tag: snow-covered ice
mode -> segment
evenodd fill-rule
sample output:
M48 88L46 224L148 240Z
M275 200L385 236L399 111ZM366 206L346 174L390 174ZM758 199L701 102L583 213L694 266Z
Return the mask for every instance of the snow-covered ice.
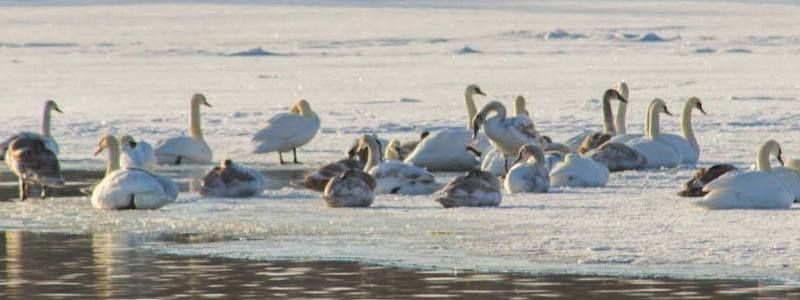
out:
M655 2L651 1L465 2L390 1L282 2L222 4L152 1L138 6L109 2L56 1L21 6L18 1L0 1L0 91L0 136L38 128L38 114L45 99L54 98L66 113L53 116L53 136L59 141L64 167L100 169L103 161L91 156L101 133L125 133L151 142L186 132L189 97L195 92L205 92L213 108L203 110L203 128L216 160L233 157L239 162L274 170L311 168L339 158L357 135L373 132L388 138L415 139L421 131L466 126L463 90L468 83L478 83L489 96L477 99L479 105L494 99L510 104L514 96L524 94L537 128L558 141L601 124L596 100L619 79L630 84L629 132L641 131L645 107L654 96L664 99L675 112L690 95L701 98L709 115L692 118L702 149L700 165L728 162L743 167L752 164L758 144L771 137L781 142L786 158L799 157L800 87L800 41L796 20L800 6L778 1L766 4L745 1ZM258 259L347 259L426 267L558 273L582 273L717 278L766 278L793 282L800 279L800 220L798 210L766 211L705 211L674 194L694 170L685 168L613 174L604 189L561 189L546 195L506 195L500 208L444 210L429 197L378 196L370 209L325 209L317 193L291 187L265 192L261 198L232 200L181 194L177 203L156 211L107 212L92 209L87 198L77 197L19 203L0 203L0 227L55 231L132 231L205 232L257 237L254 241L165 246L160 251ZM304 166L276 166L277 155L252 155L249 139L275 113L285 111L298 96L308 100L323 122L315 140L297 152ZM664 131L677 132L679 117L661 119ZM442 183L455 174L440 174ZM14 180L3 171L2 181Z

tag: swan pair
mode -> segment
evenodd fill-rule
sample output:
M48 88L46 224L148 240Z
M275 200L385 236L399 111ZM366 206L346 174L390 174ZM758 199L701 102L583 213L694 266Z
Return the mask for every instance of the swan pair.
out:
M266 179L261 173L254 169L246 166L235 163L229 159L225 159L220 165L213 168L202 178L199 193L204 196L233 197L249 197L256 196L262 193L266 185Z
M320 129L321 123L317 114L312 110L308 101L304 100L298 100L292 107L289 113L281 113L277 114L267 121L267 126L257 132L252 139L255 148L253 153L261 153L278 152L280 164L285 164L281 153L291 151L294 157L293 162L298 164L296 149L306 144L312 140Z
M609 172L605 166L590 159L582 157L574 153L568 153L563 161L559 162L551 169L547 166L547 162L544 152L535 145L524 145L519 152L518 161L509 171L505 178L504 185L508 193L547 193L550 187L600 187L605 186L608 180Z
M156 209L175 201L179 192L177 185L169 178L152 173L144 169L132 167L120 168L120 147L118 139L111 135L101 137L95 156L106 150L108 154L106 173L102 181L95 186L92 192L91 199L92 205L99 209L115 210L128 209Z

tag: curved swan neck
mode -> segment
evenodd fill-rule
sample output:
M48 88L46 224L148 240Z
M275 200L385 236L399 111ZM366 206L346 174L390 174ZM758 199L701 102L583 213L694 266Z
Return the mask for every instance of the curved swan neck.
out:
M51 137L51 113L52 107L49 105L45 105L45 106L42 113L41 126L41 131L42 135L49 137Z
M191 104L190 117L190 127L189 129L191 137L200 140L204 140L203 133L202 134L201 123L200 108L201 102L192 100Z
M473 126L472 121L476 114L477 114L477 110L475 102L473 98L473 94L469 91L465 91L465 103L467 108L468 124L468 129L473 130Z
M770 163L770 154L779 154L780 147L778 143L773 140L769 140L762 145L757 154L756 161L756 169L760 171L771 172L772 170Z
M502 103L495 101L493 101L489 103L478 113L485 117L488 116L488 113L493 111L500 120L505 120L506 118L507 113L506 109L502 104Z
M514 104L514 110L513 112L515 117L525 116L530 117L530 115L525 106L526 106L526 102L524 98L525 97L519 96L515 99Z
M685 105L682 112L680 128L683 136L695 150L699 150L699 145L694 134L691 122L691 117L692 111L696 104L690 99Z
M617 113L616 118L616 128L617 134L626 134L626 119L627 103L620 101L618 105ZM626 97L625 95L622 96Z
M370 169L379 164L380 157L382 154L379 149L379 146L375 140L367 138L362 139L362 144L365 143L368 151L368 157L364 169L365 172L368 172Z
M545 163L545 156L543 152L540 148L533 148L531 153L532 155L528 160L529 163L531 159L535 160L533 166L534 170L542 167Z
M602 102L602 106L603 128L603 132L609 134L614 135L616 130L615 130L613 122L613 117L611 107L611 96L607 92L603 97Z
M120 147L118 141L114 138L110 138L106 140L106 149L108 152L108 160L106 166L106 175L107 175L120 168Z
M647 131L646 133L648 138L653 139L657 138L660 134L659 121L660 123L659 116L659 110L655 108L657 108L657 103L653 103L655 104L651 105L648 111L647 122Z

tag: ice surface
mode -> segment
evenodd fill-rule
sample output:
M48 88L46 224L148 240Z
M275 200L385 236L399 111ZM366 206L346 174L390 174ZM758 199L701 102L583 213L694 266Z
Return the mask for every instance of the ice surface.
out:
M203 128L216 160L233 157L239 162L272 169L307 169L338 159L358 134L377 133L386 138L416 139L421 131L466 126L463 92L465 85L477 82L489 96L476 99L479 106L493 99L509 104L518 93L526 96L536 127L557 140L601 127L598 98L619 79L631 86L627 132L641 132L645 108L652 97L662 97L675 112L690 95L700 97L708 114L692 118L702 150L701 166L724 162L743 167L752 163L758 143L771 137L780 141L787 159L800 154L797 96L800 90L797 21L800 6L708 1L678 4L670 2L492 2L363 1L299 2L285 6L239 1L237 5L153 3L142 5L72 5L16 5L5 1L0 18L0 67L5 71L0 80L0 136L38 128L38 115L45 98L57 99L65 114L53 114L53 135L58 140L65 169L101 169L102 161L91 156L100 134L125 133L150 141L186 133L189 96L203 91L214 108L203 109ZM156 211L109 212L92 209L87 198L69 198L21 203L0 203L0 226L32 230L204 232L254 236L262 240L167 247L163 251L261 259L286 258L367 260L403 265L540 272L572 272L726 278L747 277L797 280L800 275L799 211L705 211L674 195L694 169L683 168L613 174L606 189L561 189L545 195L505 195L501 208L444 210L429 197L378 196L371 209L325 209L317 193L290 187L269 191L259 198L239 200L205 198L183 193L177 203ZM322 129L313 142L297 151L303 166L276 166L277 155L252 155L249 139L275 113L287 111L294 99L306 98L322 120ZM679 116L661 119L663 131L677 132ZM224 56L242 52L292 54L288 55ZM481 50L480 55L455 55L463 47ZM651 35L666 40L658 43L639 42ZM443 183L456 174L436 174ZM715 49L714 53L694 54L702 48ZM554 38L565 33L583 38Z

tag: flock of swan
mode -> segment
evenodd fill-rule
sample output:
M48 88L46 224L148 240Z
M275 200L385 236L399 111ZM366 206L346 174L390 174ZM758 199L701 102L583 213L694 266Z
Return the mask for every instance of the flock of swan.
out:
M499 206L505 193L546 193L553 187L604 187L609 179L609 173L629 170L670 168L683 164L696 165L702 151L691 126L691 115L694 110L706 114L700 99L692 97L687 100L681 114L680 135L660 132L660 115L671 115L665 101L657 98L652 100L645 114L646 122L642 134L627 133L625 123L629 91L626 83L620 82L602 95L602 132L584 131L560 144L537 130L525 107L525 97L519 96L515 99L511 115L500 101L490 101L479 110L474 97L486 95L476 84L469 85L464 92L468 121L465 127L422 133L417 141L386 140L370 134L360 136L348 150L345 158L325 165L304 178L305 187L321 192L323 202L330 207L369 207L375 194L436 195L436 201L445 207ZM127 135L123 136L104 135L99 140L96 155L105 151L107 155L106 173L102 180L84 192L89 195L93 206L100 209L156 209L175 201L179 193L177 185L170 178L156 174L157 165L184 164L211 164L213 151L205 141L201 127L201 106L212 107L203 94L195 94L190 101L189 135L167 138L152 145ZM790 160L785 165L779 143L771 139L758 148L755 165L750 169L739 169L727 163L700 169L678 195L703 198L694 204L710 209L789 208L800 196L800 160ZM55 101L49 100L44 105L40 132L19 132L0 143L5 163L19 179L19 196L22 201L30 197L46 198L49 188L64 185L58 158L59 148L50 131L51 112L62 112ZM275 114L252 138L253 153L277 152L281 164L285 163L282 153L293 151L293 163L299 163L296 150L313 140L321 125L320 119L306 100L298 100L288 112ZM224 197L251 197L263 193L267 178L255 169L224 159L202 178L200 195ZM442 186L436 180L436 171L466 172ZM769 161L774 155L782 166L772 167ZM616 120L612 111L612 101L618 102Z

